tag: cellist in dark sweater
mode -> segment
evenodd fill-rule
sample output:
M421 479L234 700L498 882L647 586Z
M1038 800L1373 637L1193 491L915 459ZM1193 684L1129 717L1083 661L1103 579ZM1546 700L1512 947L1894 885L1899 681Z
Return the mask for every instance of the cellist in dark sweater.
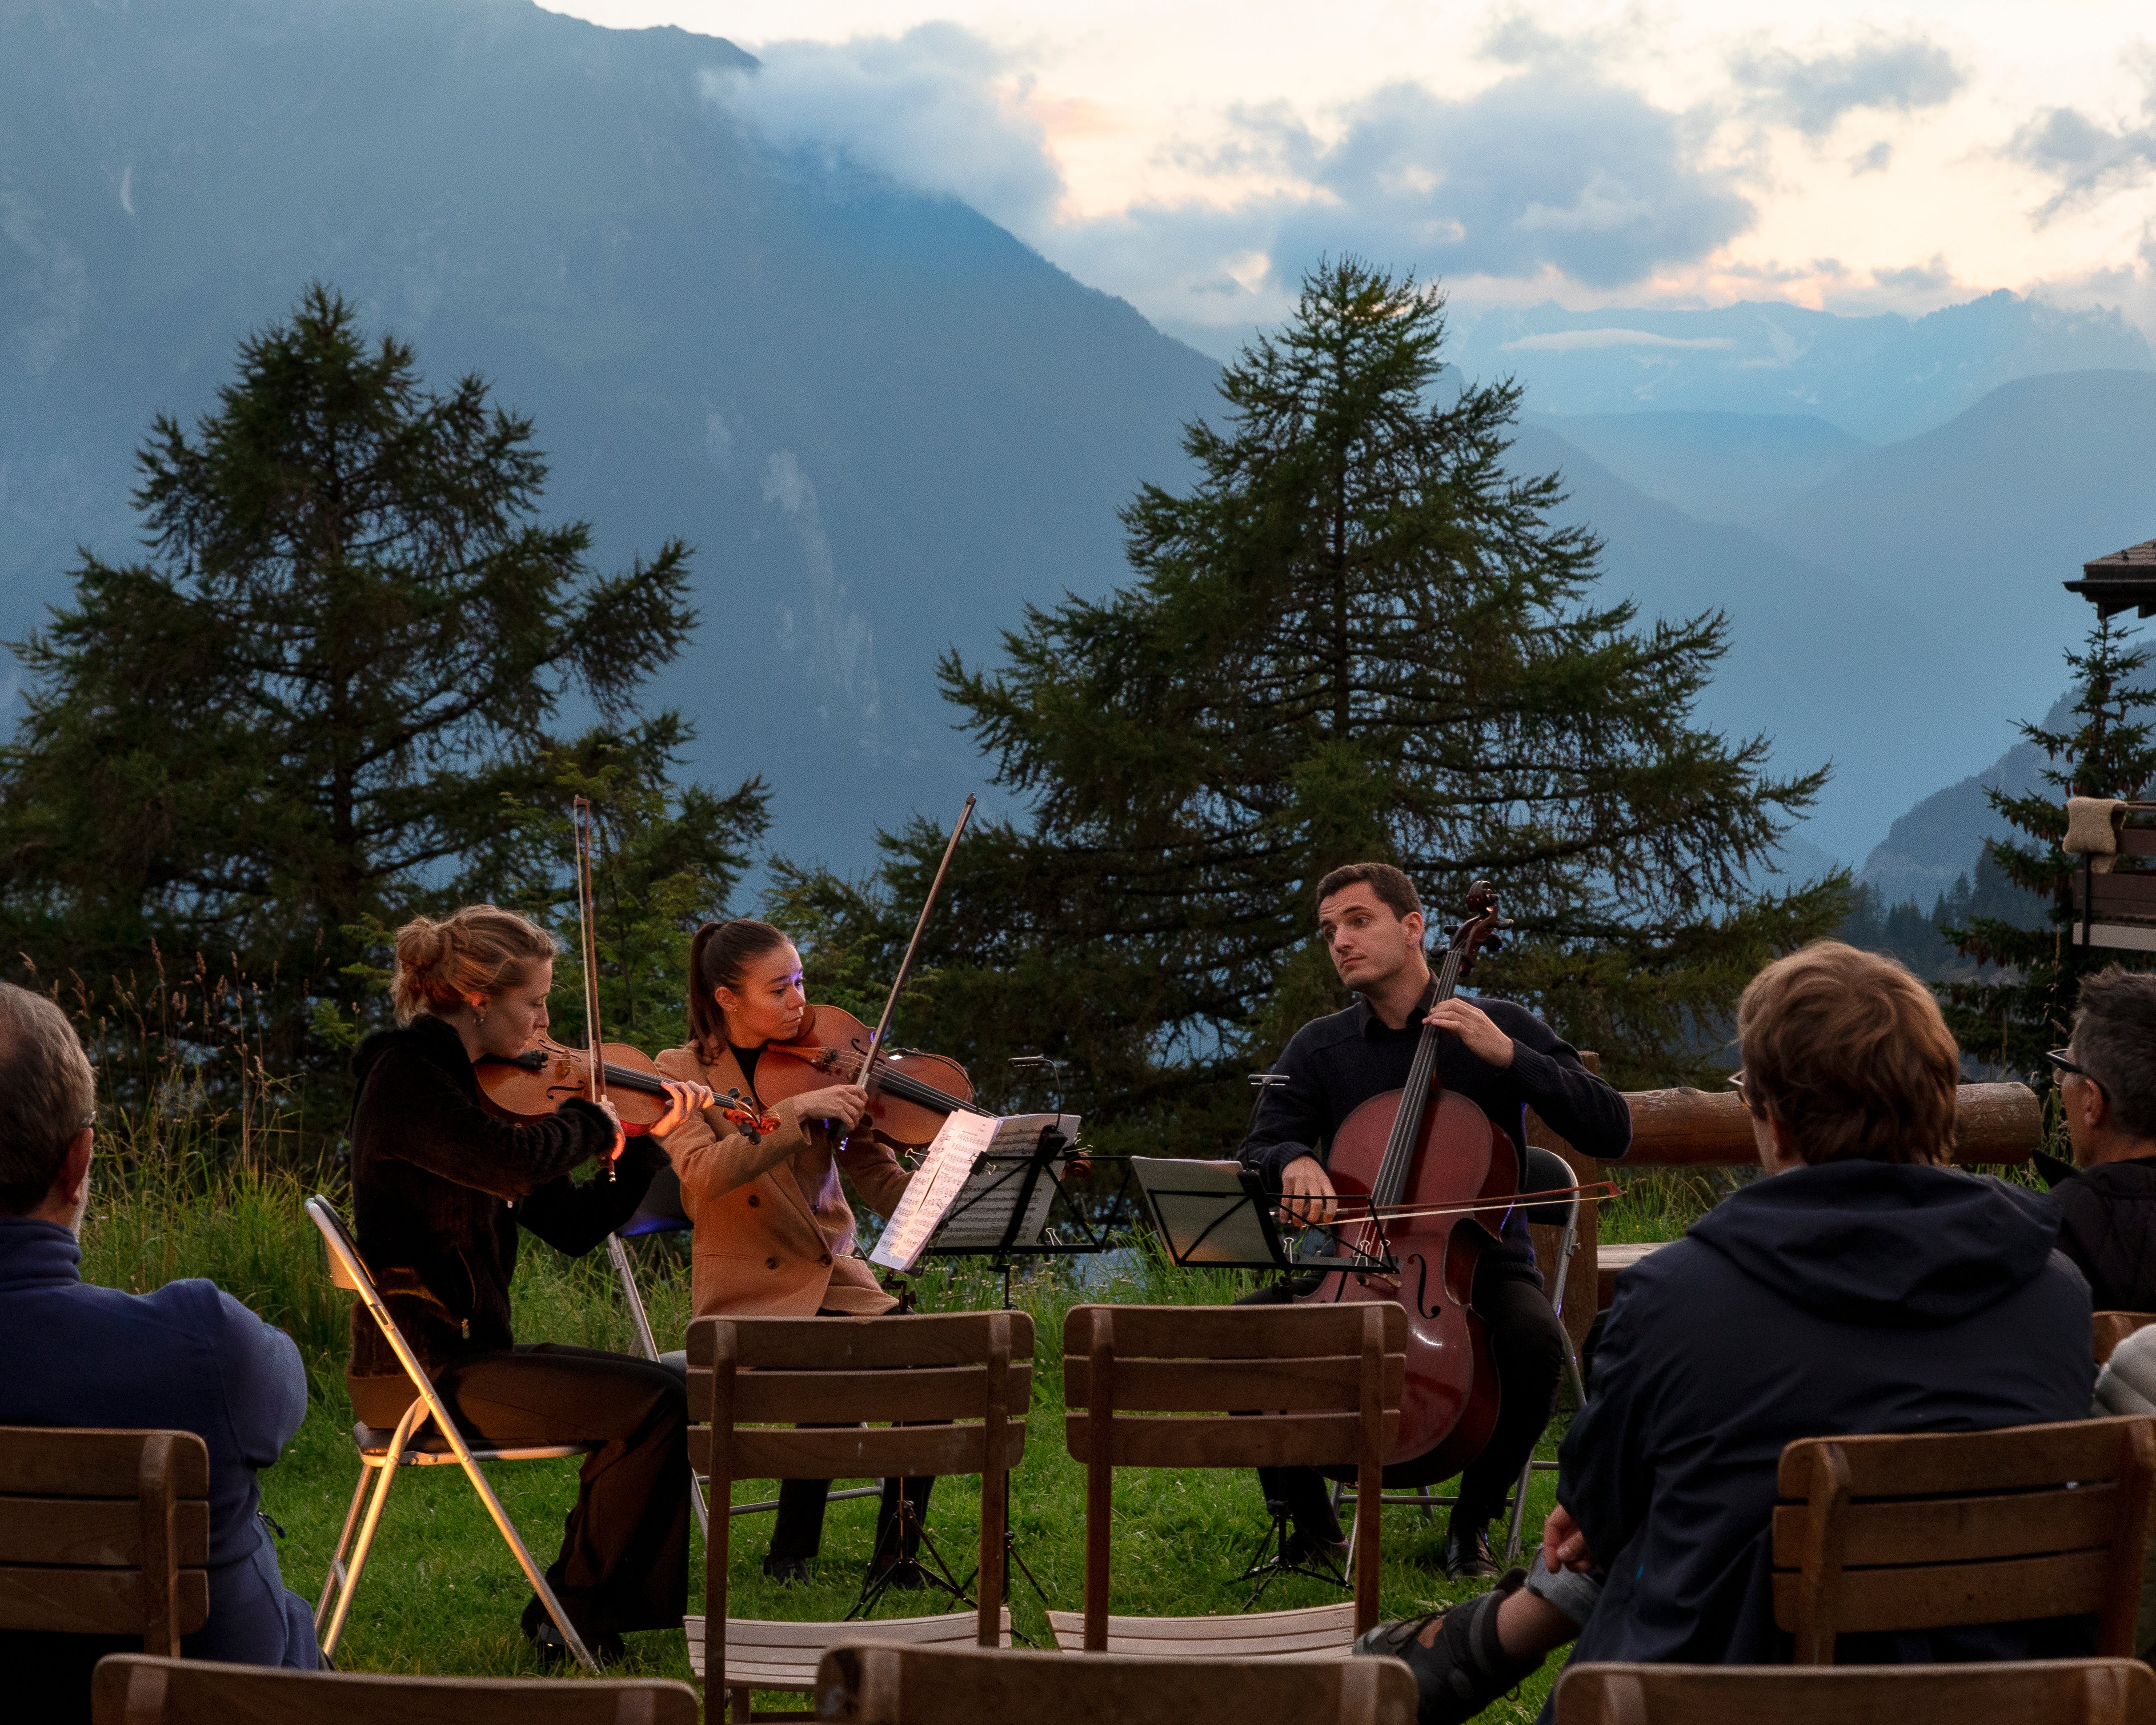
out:
M393 995L401 1027L367 1037L354 1058L358 1089L350 1128L357 1243L397 1322L468 1437L497 1443L593 1443L548 1581L595 1658L619 1657L623 1630L679 1627L685 1605L688 1505L685 1385L673 1371L643 1360L568 1345L516 1342L508 1296L521 1227L571 1255L590 1250L632 1214L665 1158L654 1137L625 1139L609 1107L572 1098L547 1121L514 1124L485 1111L473 1065L484 1056L520 1054L547 1026L555 943L545 932L511 912L478 905L438 922L418 917L398 931ZM416 1394L369 1313L355 1307L348 1382L357 1418L374 1427L393 1427ZM565 1651L535 1595L524 1611L524 1629L551 1662ZM710 1098L694 1085L670 1084L667 1132ZM572 1181L574 1169L612 1160L617 1178Z
M1275 1066L1287 1081L1265 1093L1240 1159L1275 1189L1326 1219L1336 1193L1324 1162L1338 1127L1366 1100L1404 1086L1426 1021L1449 1033L1440 1046L1435 1081L1476 1103L1524 1155L1524 1110L1529 1106L1578 1151L1605 1160L1622 1158L1630 1143L1630 1115L1621 1095L1584 1067L1574 1050L1532 1013L1509 1003L1455 997L1431 1007L1435 983L1423 951L1424 925L1419 896L1405 874L1389 865L1364 862L1332 870L1317 886L1317 928L1342 982L1361 997L1349 1009L1313 1020L1295 1033ZM1444 1565L1453 1579L1496 1574L1486 1533L1549 1419L1568 1343L1543 1291L1522 1214L1514 1209L1481 1255L1471 1298L1487 1329L1502 1396L1498 1421L1481 1454L1462 1472L1445 1548ZM1344 1557L1344 1543L1322 1478L1311 1468L1261 1470L1265 1497L1285 1504L1295 1523L1296 1552ZM1278 1285L1245 1297L1255 1302L1289 1297Z

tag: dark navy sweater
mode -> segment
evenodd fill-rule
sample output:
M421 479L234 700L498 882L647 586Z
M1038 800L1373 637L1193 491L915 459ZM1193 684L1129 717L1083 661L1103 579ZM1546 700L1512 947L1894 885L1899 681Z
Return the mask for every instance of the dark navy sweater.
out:
M1404 1086L1422 1032L1421 1020L1436 987L1434 982L1405 1027L1393 1030L1360 999L1348 1009L1313 1020L1296 1033L1273 1068L1288 1080L1265 1092L1239 1159L1278 1191L1285 1167L1304 1154L1325 1161L1333 1134L1356 1107L1371 1097ZM1578 1152L1604 1160L1621 1159L1630 1144L1630 1117L1621 1094L1582 1065L1575 1050L1533 1014L1512 1003L1483 999L1474 1002L1515 1045L1510 1066L1493 1067L1449 1033L1441 1040L1432 1081L1474 1101L1510 1137L1524 1162L1524 1111L1530 1106ZM1478 1275L1502 1275L1541 1283L1522 1213L1517 1208L1506 1214L1498 1245L1482 1252Z
M206 1280L181 1280L143 1296L82 1282L75 1236L51 1221L0 1216L0 1425L184 1430L203 1437L210 1462L209 1616L203 1628L183 1640L186 1657L313 1669L311 1609L283 1588L275 1547L258 1510L257 1471L272 1465L300 1425L307 1404L306 1377L295 1342Z

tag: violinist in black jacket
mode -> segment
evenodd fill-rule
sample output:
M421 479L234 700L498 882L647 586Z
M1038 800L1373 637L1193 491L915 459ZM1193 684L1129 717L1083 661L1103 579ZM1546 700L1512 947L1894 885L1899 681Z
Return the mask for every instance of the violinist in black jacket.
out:
M622 1630L678 1627L685 1606L688 1505L685 1384L673 1371L643 1360L568 1345L516 1343L509 1297L521 1226L572 1255L588 1252L632 1214L665 1158L656 1140L709 1098L693 1085L669 1084L671 1109L652 1137L626 1139L608 1107L572 1098L548 1120L517 1125L485 1111L473 1065L484 1055L520 1054L545 1028L555 946L547 933L512 913L480 905L438 922L418 917L398 932L393 993L401 1027L367 1037L355 1055L357 1093L351 1127L353 1206L358 1248L397 1322L468 1437L495 1444L593 1442L549 1583L595 1658L619 1657ZM393 1428L416 1394L372 1316L355 1306L348 1382L356 1417L371 1426ZM524 1628L551 1662L566 1651L535 1595L524 1613ZM617 1178L572 1182L580 1165L610 1161Z
M2083 981L2070 1046L2047 1056L2056 1075L2076 1167L2046 1161L2058 1173L2051 1189L2063 1217L2057 1245L2088 1279L2096 1310L2156 1312L2156 975L2112 967Z
M1630 1144L1630 1114L1620 1093L1584 1067L1575 1051L1532 1013L1511 1003L1455 997L1432 1007L1435 983L1423 951L1424 924L1419 899L1405 874L1388 864L1351 864L1326 875L1316 891L1318 929L1342 983L1361 997L1353 1007L1304 1024L1275 1064L1287 1082L1266 1091L1240 1159L1275 1189L1324 1214L1335 1191L1323 1162L1338 1127L1368 1098L1404 1087L1426 1022L1450 1033L1440 1044L1434 1081L1471 1100L1511 1137L1524 1163L1524 1110L1529 1106L1579 1152L1604 1159L1621 1158ZM1471 1299L1486 1325L1502 1398L1497 1423L1481 1454L1461 1474L1443 1558L1451 1578L1496 1575L1486 1532L1548 1422L1568 1343L1545 1295L1522 1214L1515 1207L1480 1257ZM1261 1470L1266 1499L1286 1503L1296 1526L1294 1555L1323 1550L1339 1560L1345 1548L1322 1480L1313 1469ZM1248 1297L1253 1303L1289 1298L1286 1287L1270 1287Z

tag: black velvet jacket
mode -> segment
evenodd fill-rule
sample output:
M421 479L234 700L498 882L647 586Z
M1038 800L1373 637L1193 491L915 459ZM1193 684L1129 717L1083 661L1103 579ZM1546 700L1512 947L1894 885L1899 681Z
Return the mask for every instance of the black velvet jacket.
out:
M517 1125L485 1111L472 1064L454 1028L424 1014L406 1027L368 1036L354 1057L358 1090L350 1127L354 1218L358 1248L402 1332L431 1373L463 1355L499 1350L512 1345L510 1294L521 1225L571 1255L588 1252L632 1214L666 1157L649 1137L631 1137L611 1185L599 1177L576 1185L568 1173L611 1147L613 1127L600 1108L572 1099L552 1118ZM350 1373L355 1377L398 1375L401 1368L365 1307L354 1305Z

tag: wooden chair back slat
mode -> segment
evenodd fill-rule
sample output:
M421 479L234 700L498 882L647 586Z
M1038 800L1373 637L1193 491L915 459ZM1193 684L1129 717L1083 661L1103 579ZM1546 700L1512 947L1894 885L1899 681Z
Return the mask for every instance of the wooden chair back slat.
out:
M146 1651L177 1656L181 1637L202 1627L208 1617L208 1460L203 1440L189 1431L0 1428L0 1627L37 1632L141 1635Z
M1815 1455L1828 1445L1840 1450L1850 1470L1851 1496L1855 1498L1961 1495L2032 1489L2069 1481L2087 1481L2118 1478L2126 1459L2122 1445L2126 1430L2146 1415L2121 1417L1968 1432L1874 1435L1799 1440L1785 1446L1778 1469L1779 1491L1785 1498L1804 1494Z
M2156 1725L2156 1673L2136 1660L2094 1660L1858 1667L1766 1667L1577 1663L1563 1671L1553 1691L1556 1725L1968 1725L1971 1720L2014 1721L2015 1725Z
M1969 1563L2035 1554L2108 1550L2123 1496L2115 1481L2080 1487L2016 1495L1966 1497L1851 1503L1845 1513L1842 1562L1848 1567L1910 1563L1914 1552L1935 1563ZM1777 1550L1800 1551L1806 1512L1802 1505L1782 1505L1774 1512L1774 1534Z
M851 1318L762 1318L732 1321L711 1318L692 1324L687 1341L690 1368L707 1368L713 1365L716 1331L705 1326L734 1322L735 1366L742 1370L849 1371L979 1364L991 1348L991 1320L1004 1317L1013 1321L1014 1359L1030 1360L1033 1323L1026 1313L983 1312Z
M1358 1410L1360 1394L1360 1353L1258 1361L1235 1358L1168 1360L1124 1358L1119 1348L1116 1368L1116 1406L1128 1412L1178 1413L1240 1408L1270 1412L1299 1410ZM1089 1399L1086 1358L1066 1356L1065 1378L1066 1402L1075 1407ZM1388 1401L1397 1404L1404 1391L1405 1355L1389 1356L1383 1394Z
M1210 1417L1135 1417L1117 1407L1111 1416L1107 1463L1112 1466L1235 1468L1249 1466L1337 1466L1352 1462L1363 1426L1360 1412ZM1086 1411L1066 1414L1066 1443L1073 1459L1089 1462L1094 1454L1091 1417ZM1380 1449L1389 1449L1397 1435L1399 1415L1395 1404L1380 1415Z
M1193 1719L1294 1720L1296 1725L1414 1725L1415 1681L1405 1666L1390 1660L1177 1661L1097 1654L1077 1661L1020 1651L921 1648L865 1643L832 1649L819 1668L817 1690L819 1717L850 1725L941 1725L1051 1718L1114 1720L1116 1725L1188 1725Z
M988 1445L982 1423L925 1426L848 1426L839 1430L736 1429L729 1454L720 1457L709 1425L690 1429L690 1459L698 1471L710 1475L723 1469L731 1479L891 1477L979 1473L988 1458ZM1007 1428L1001 1465L1015 1467L1023 1453L1024 1427L1014 1420Z
M22 1497L0 1499L0 1564L79 1565L105 1568L138 1568L144 1558L144 1536L139 1502L74 1497ZM205 1499L182 1500L175 1504L173 1556L178 1566L202 1567L208 1562L210 1512Z
M985 1365L873 1370L747 1370L739 1378L735 1392L735 1416L739 1425L979 1419L987 1392ZM690 1406L702 1406L710 1398L710 1368L693 1368L689 1373ZM1028 1360L1014 1364L1012 1395L1021 1405L1029 1399L1032 1367Z
M1065 1325L1065 1447L1087 1469L1085 1647L1093 1656L1107 1648L1112 1475L1116 1466L1218 1468L1299 1466L1353 1466L1369 1519L1356 1548L1354 1594L1358 1631L1376 1623L1382 1458L1396 1437L1405 1367L1406 1313L1395 1301L1360 1301L1333 1305L1199 1307L1079 1306L1067 1314Z
M547 1678L464 1678L295 1671L206 1661L155 1659L130 1655L110 1656L99 1663L92 1686L92 1725L355 1725L355 1722L396 1720L399 1725L696 1725L696 1692L685 1683L663 1680L602 1680L568 1682Z
M2108 1553L2102 1551L1943 1566L1935 1572L1917 1568L1843 1570L1833 1599L1841 1632L1917 1630L2092 1613L2102 1609L2109 1569ZM1773 1576L1777 1619L1796 1619L1802 1575L1784 1570Z
M1153 1358L1161 1360L1306 1358L1330 1355L1359 1355L1362 1346L1362 1312L1366 1304L1399 1309L1393 1301L1358 1301L1341 1303L1260 1307L1079 1306L1066 1314L1065 1330L1066 1371L1069 1360L1090 1354L1091 1328L1102 1314L1112 1314L1117 1362ZM1402 1312L1397 1348L1387 1331L1387 1352L1404 1352L1405 1317ZM1271 1327L1249 1322L1253 1311L1267 1314Z
M2092 1313L2092 1348L2095 1362L2100 1366L2107 1363L2118 1343L2141 1328L2156 1323L2156 1313L2101 1311Z
M2099 1652L2130 1656L2142 1575L2156 1500L2156 1417L2126 1417L1970 1433L1883 1435L1801 1440L1784 1448L1778 1476L1784 1502L1773 1518L1776 1622L1794 1636L1798 1664L1830 1665L1840 1634L1979 1625L2097 1612Z
M0 1427L0 1497L28 1497L136 1499L138 1491L144 1430L89 1428ZM182 1441L174 1445L172 1462L174 1491L178 1498L206 1498L208 1491L209 1469L206 1445L192 1433L172 1433Z

